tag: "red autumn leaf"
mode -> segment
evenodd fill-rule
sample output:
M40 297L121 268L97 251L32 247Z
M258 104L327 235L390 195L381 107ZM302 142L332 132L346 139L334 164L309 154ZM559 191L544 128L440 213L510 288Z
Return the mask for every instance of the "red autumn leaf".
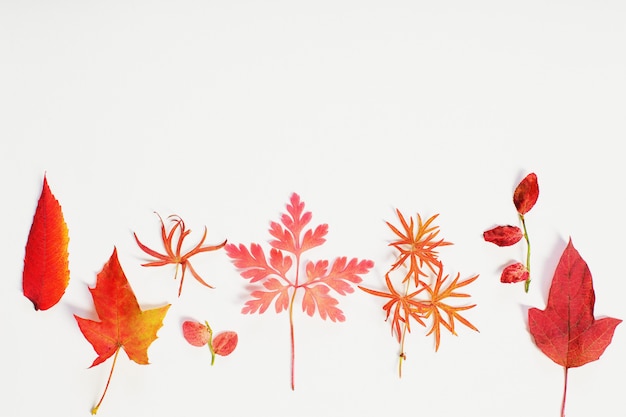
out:
M596 320L594 316L595 296L591 273L588 266L573 245L571 238L561 257L554 274L545 311L534 308L528 310L529 330L536 344L542 352L556 363L565 368L565 379L562 409L562 416L564 412L567 384L567 369L584 365L599 358L611 342L616 327L622 320L609 317Z
M236 332L230 331L226 331L218 334L213 340L213 348L216 355L226 356L233 352L237 345L238 341L238 336Z
M529 272L524 264L518 262L513 264L509 265L503 269L500 279L502 283L516 283L528 280Z
M523 215L530 211L538 199L539 191L536 173L530 173L519 183L514 192L513 200L516 208L519 214Z
M524 292L528 292L531 280L530 273L530 240L525 219L525 215L535 204L538 198L539 192L536 174L530 173L519 183L514 192L513 199L514 204L518 212L518 217L522 225L522 229L515 226L498 226L483 233L485 241L491 242L499 246L508 246L518 243L523 236L526 242L526 262L525 266L518 264L508 266L501 274L501 282L505 283L509 283L525 281Z
M64 219L61 207L49 188L46 177L44 176L43 186L29 234L25 252L23 276L23 293L34 304L35 310L46 310L58 303L65 291L69 282L68 249L69 238L67 226Z
M95 288L90 288L96 311L100 321L95 321L74 316L83 335L92 345L98 356L93 362L91 367L98 365L114 355L113 365L103 394L99 402L92 410L92 415L96 413L106 393L120 349L123 348L129 358L139 364L148 364L147 350L151 344L157 337L157 332L162 326L162 322L170 306L169 304L163 307L142 311L119 263L115 248L110 258L98 275Z
M483 235L485 241L493 243L501 247L506 246L510 246L518 242L523 238L523 234L520 228L516 226L506 225L508 226L498 226L484 232Z
M304 262L301 256L304 252L324 244L329 225L323 224L304 230L312 218L312 213L304 210L305 205L297 194L293 193L286 207L287 213L280 216L281 224L271 221L269 231L274 240L270 241L269 261L260 245L252 243L249 248L242 244L227 244L225 250L242 277L249 280L251 284L258 283L251 293L252 299L247 301L242 310L242 314L263 313L273 304L277 313L288 310L290 321L291 349L291 388L295 389L294 365L295 361L295 347L293 321L293 307L299 291L303 291L302 302L302 310L312 317L317 311L322 319L341 322L345 320L343 312L337 307L338 303L334 293L345 295L354 291L352 286L362 281L360 275L367 273L373 266L373 261L352 259L348 261L346 257L337 257L329 269L329 261L325 260Z

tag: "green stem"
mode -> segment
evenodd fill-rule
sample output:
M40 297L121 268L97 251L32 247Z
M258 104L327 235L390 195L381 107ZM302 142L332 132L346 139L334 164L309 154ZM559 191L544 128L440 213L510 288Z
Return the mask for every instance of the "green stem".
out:
M525 282L525 292L528 293L531 280L530 273L530 262L531 250L531 246L526 226L524 215L520 214L519 216L523 227L524 235L527 245L526 268L529 274Z
M109 386L115 366L116 362L120 350L119 346L115 353L112 366L104 391L99 401L95 407L93 407L91 411L92 415L95 415L101 405Z
M205 324L208 330L209 334L209 339L207 344L210 351L212 357L211 362L211 366L215 365L214 364L215 359L216 355L214 349L212 345L212 339L213 333L208 321L205 321Z

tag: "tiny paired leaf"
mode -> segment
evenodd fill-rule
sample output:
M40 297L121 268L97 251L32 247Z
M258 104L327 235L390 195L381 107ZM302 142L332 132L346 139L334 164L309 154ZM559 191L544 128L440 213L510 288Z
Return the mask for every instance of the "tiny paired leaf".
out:
M69 237L67 228L60 205L50 190L46 177L44 176L43 186L28 238L25 252L23 276L23 293L33 303L35 310L46 310L58 303L65 291L69 282L69 272L68 249Z
M226 356L232 353L236 347L238 342L238 336L236 332L230 331L221 332L213 339L213 332L208 322L202 323L195 321L185 321L182 326L183 330L183 335L187 342L194 346L199 347L208 345L212 357L211 362L212 366L215 361L215 355Z
M514 192L513 200L516 208L519 214L523 215L530 211L538 199L539 191L536 173L530 173L519 183Z
M498 226L484 232L483 235L485 241L493 243L500 247L509 246L515 244L521 240L523 236L522 230L519 227L507 225L508 226Z
M561 257L554 274L545 311L533 307L528 311L529 329L536 344L542 352L556 363L566 368L577 367L598 359L611 342L616 327L622 320L608 317L597 320L594 317L595 296L591 273L586 263L575 248L570 240Z
M513 264L509 265L503 269L500 280L503 283L516 283L528 280L529 272L524 264L518 262Z

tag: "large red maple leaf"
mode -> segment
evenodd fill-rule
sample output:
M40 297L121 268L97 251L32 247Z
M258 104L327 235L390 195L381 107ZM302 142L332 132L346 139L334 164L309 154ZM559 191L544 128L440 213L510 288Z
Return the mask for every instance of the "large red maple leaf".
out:
M564 367L565 373L565 380L562 407L562 414L564 417L568 369L584 365L599 358L611 342L616 326L623 320L607 317L597 320L594 317L595 296L591 273L588 266L573 245L571 238L561 257L554 274L545 311L533 307L528 311L529 329L536 344L542 352L556 363Z

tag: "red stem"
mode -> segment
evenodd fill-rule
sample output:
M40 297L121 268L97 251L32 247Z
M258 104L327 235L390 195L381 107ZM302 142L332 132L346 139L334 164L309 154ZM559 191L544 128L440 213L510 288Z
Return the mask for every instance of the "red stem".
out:
M295 300L296 293L299 286L300 255L299 252L296 256L296 275L294 285L294 290L291 297L289 308L290 335L291 343L291 387L292 391L295 390L295 335L294 330L293 311L293 307Z
M568 368L564 366L564 386L562 404L561 413L561 417L565 417L565 413L566 397L567 392L568 372Z

